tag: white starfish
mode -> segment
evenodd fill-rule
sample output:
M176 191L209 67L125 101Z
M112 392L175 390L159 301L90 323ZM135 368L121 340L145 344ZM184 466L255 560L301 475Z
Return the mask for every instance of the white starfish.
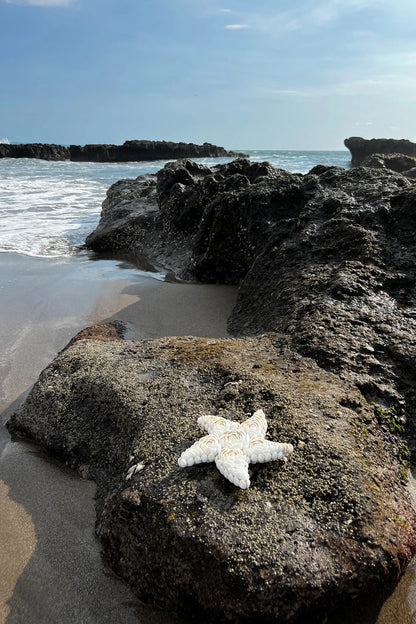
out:
M183 467L215 461L217 467L221 474L238 487L246 490L250 485L248 467L250 463L260 463L285 458L293 452L293 448L291 444L278 443L265 439L267 424L264 412L260 408L252 416L241 424L218 416L206 415L199 417L197 423L209 433L183 452L178 461L179 466Z

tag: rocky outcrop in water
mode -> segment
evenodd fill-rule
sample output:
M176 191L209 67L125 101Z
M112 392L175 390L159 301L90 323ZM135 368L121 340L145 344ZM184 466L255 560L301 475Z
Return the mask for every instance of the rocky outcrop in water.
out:
M384 168L401 173L405 176L411 179L415 179L416 163L416 158L415 158L401 154L371 154L362 161L361 166L365 167L380 168Z
M236 152L228 151L221 147L206 143L199 145L192 143L138 140L129 140L122 145L100 144L88 144L84 146L72 145L68 147L52 144L43 144L37 143L16 145L10 144L0 144L0 158L34 158L50 160L69 160L77 162L132 162L175 159L181 158L224 157L245 156Z
M275 169L268 163L254 163L241 159L228 164L209 168L189 160L169 163L155 175L140 176L135 180L122 180L110 187L103 205L100 222L95 231L86 240L87 247L98 252L118 251L147 257L152 263L170 267L182 278L197 279L201 281L237 284L249 269L272 225L275 196L280 198L280 212L290 211L292 204L299 200L302 176Z
M70 151L68 147L54 144L32 143L30 144L20 144L16 145L10 144L0 144L0 158L31 158L58 161L70 159Z
M351 151L351 162L352 166L358 166L362 164L365 158L372 154L401 154L416 158L416 144L406 139L387 139L383 138L370 140L359 137L351 137L344 140L344 144Z
M97 480L98 535L103 545L105 560L141 598L205 622L321 622L327 617L338 623L364 620L360 610L371 596L373 610L377 610L380 589L387 591L414 550L416 521L402 476L403 466L385 442L374 410L354 386L321 369L313 361L290 352L286 339L230 339L166 338L155 340L106 342L109 331L105 329L102 342L96 330L89 333L96 340L79 340L70 346L43 372L22 409L8 423L12 432L32 438L84 475ZM252 465L251 488L239 490L218 472L214 464L201 464L181 469L177 463L181 452L202 435L195 420L203 413L214 413L233 420L243 420L261 406L267 414L269 439L293 443L295 449L289 461Z
M411 180L384 167L343 168L318 166L305 175L274 169L270 164L240 160L210 168L185 160L169 163L156 175L120 181L109 189L99 226L86 243L96 251L127 253L170 268L183 278L240 285L238 299L228 323L235 340L176 338L137 342L79 340L62 353L41 376L27 402L9 424L14 432L32 437L98 483L98 530L107 562L144 598L210 621L263 622L337 622L365 622L364 616L351 616L352 597L361 606L400 574L415 549L415 516L408 490L409 446L416 447L416 245L416 187ZM284 468L274 463L253 467L252 488L241 492L222 478L212 464L179 470L176 459L198 436L196 417L206 412L241 420L261 406L270 422L270 438L293 443L296 449Z

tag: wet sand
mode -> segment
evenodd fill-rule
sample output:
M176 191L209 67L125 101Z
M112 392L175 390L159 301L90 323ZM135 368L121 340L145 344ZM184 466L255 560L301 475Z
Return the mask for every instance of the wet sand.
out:
M172 615L142 605L121 582L102 565L99 544L95 537L94 483L79 479L76 475L48 457L34 445L19 441L11 442L4 425L11 413L22 400L40 372L80 329L94 322L118 318L128 324L128 337L140 338L173 335L226 336L226 319L235 303L235 288L168 283L145 276L130 266L112 261L91 261L84 257L55 261L0 253L0 612L0 624L96 624L100 623L147 624L175 624L179 621Z

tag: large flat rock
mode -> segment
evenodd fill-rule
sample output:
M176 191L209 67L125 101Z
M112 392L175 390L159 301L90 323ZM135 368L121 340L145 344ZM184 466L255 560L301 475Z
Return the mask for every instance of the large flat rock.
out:
M97 532L102 543L105 561L126 580L140 598L204 621L227 622L293 622L352 621L352 605L377 607L377 599L397 579L414 550L416 522L407 490L406 473L400 446L387 445L373 408L353 385L321 369L311 360L292 353L285 338L274 336L273 342L266 336L250 339L167 338L138 341L80 339L67 348L44 370L24 405L9 421L10 431L33 439L84 475L97 480ZM275 462L251 465L251 488L242 491L224 478L212 463L179 468L178 456L203 434L196 423L198 416L208 413L243 421L258 408L264 409L269 424L268 439L294 444L294 451L287 463Z

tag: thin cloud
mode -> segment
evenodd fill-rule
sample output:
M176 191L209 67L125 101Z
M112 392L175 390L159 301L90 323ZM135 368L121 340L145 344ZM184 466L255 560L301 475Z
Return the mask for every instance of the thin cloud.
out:
M51 7L65 7L75 3L77 0L0 0L6 3L21 6Z
M294 96L303 96L304 94L305 93L299 90L281 89L272 89L268 92L273 95Z
M307 98L310 97L317 97L338 95L345 96L359 95L376 93L383 89L386 85L382 79L371 79L360 79L352 81L348 81L314 87L301 88L293 91L287 90L278 90L274 93L281 95L294 95Z
M229 24L224 27L224 28L228 30L238 30L250 28L248 24Z
M343 18L346 13L359 12L371 7L383 5L384 0L332 0L326 1L316 5L307 16L308 21L317 27L324 26L335 21Z
M302 30L310 31L330 26L337 22L341 22L346 15L360 12L372 7L381 7L387 5L387 0L316 0L311 4L306 3L302 7L296 6L286 10L250 11L240 11L239 14L244 21L249 23L252 29L275 36L281 33Z
M381 96L390 94L393 90L397 95L402 92L411 93L416 93L416 77L407 75L384 74L373 78L363 78L350 81L337 82L330 84L318 85L315 87L304 87L289 89L280 89L263 87L257 90L257 94L262 97L275 96L310 98L336 96L355 96L360 97L370 95L377 95Z

